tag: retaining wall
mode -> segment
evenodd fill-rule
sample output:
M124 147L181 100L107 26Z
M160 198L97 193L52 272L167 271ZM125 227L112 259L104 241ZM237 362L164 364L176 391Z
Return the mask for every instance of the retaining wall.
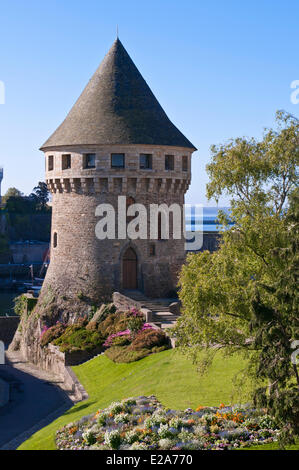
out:
M5 345L9 345L11 342L18 327L20 321L20 317L19 316L15 316L3 317L0 316L0 341L3 341Z

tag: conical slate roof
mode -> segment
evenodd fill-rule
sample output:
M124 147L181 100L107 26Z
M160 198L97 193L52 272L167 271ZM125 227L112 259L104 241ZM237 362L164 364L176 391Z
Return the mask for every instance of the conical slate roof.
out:
M177 146L195 149L194 145L174 126L167 116L129 56L119 39L117 39L64 121L43 145L41 149L52 147L71 145L80 145L143 144Z

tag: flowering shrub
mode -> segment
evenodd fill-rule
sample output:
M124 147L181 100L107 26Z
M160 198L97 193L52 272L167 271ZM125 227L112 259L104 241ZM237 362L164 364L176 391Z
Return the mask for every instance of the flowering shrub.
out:
M117 338L121 337L125 337L129 338L131 333L129 329L122 331L117 332L119 333L112 334L109 336L108 337L104 343L105 348L106 347L108 347L112 346L113 342L114 339Z
M118 449L119 446L121 442L121 438L118 430L114 430L110 431L106 431L106 432L104 436L104 443L108 445L111 449Z
M51 327L45 326L42 328L40 340L41 344L41 346L45 346L49 344L51 342L60 337L65 331L67 327L68 326L60 322L58 322L53 326Z
M60 351L71 354L75 357L89 358L98 353L104 351L107 356L111 360L118 363L125 363L134 362L143 358L151 354L160 352L170 347L169 340L163 332L156 329L144 321L144 315L135 307L125 312L115 312L109 304L106 309L100 309L99 313L106 311L105 315L95 315L95 320L92 318L88 323L88 316L80 317L75 324L69 325L58 322L53 327L43 326L40 339L42 346L46 346L51 343L59 347Z
M58 449L65 450L73 449L82 450L94 449L99 450L160 450L219 450L241 448L276 441L279 433L273 420L262 411L253 410L247 406L237 408L223 405L219 407L198 407L196 411L189 409L182 411L164 409L154 396L142 397L131 398L117 402L113 402L108 408L98 411L95 415L86 417L75 423L71 423L56 432L56 442Z

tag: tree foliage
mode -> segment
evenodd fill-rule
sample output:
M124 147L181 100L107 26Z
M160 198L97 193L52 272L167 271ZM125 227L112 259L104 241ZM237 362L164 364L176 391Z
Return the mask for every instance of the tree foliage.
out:
M249 360L247 373L254 378L255 387L253 398L257 405L268 407L283 427L282 439L299 433L299 383L297 365L291 363L292 341L299 339L298 320L298 241L298 198L299 122L295 117L283 112L277 112L277 129L266 130L263 139L259 142L254 139L239 138L222 145L212 147L212 161L207 167L210 179L207 189L208 197L218 200L220 196L227 195L231 198L231 219L234 225L229 229L227 214L220 213L219 217L224 226L219 251L212 253L189 254L180 276L180 295L184 311L174 331L178 344L184 352L202 367L207 366L215 351L222 348L229 354L242 350ZM200 360L200 351L207 350L206 363Z

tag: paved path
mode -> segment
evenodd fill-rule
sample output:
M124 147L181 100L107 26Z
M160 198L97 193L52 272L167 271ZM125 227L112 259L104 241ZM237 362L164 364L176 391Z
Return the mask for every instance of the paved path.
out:
M0 450L7 449L15 449L35 432L51 422L74 404L63 391L58 386L58 379L31 366L25 362L16 355L8 355L7 361L7 365L0 365L0 377L5 381L9 382L11 391L9 403L0 409Z

